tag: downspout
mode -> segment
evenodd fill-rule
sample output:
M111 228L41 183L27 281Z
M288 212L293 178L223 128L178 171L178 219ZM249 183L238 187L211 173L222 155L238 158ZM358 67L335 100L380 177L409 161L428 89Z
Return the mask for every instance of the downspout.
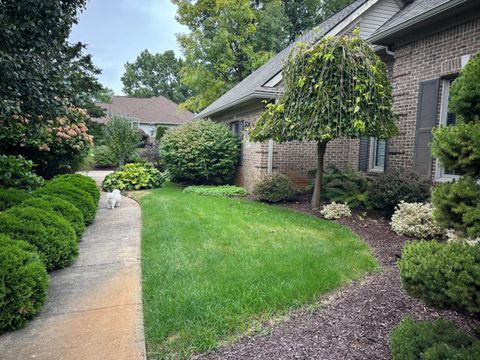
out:
M268 142L268 151L267 168L267 172L268 174L272 174L273 168L273 151L274 143L272 139L269 139Z

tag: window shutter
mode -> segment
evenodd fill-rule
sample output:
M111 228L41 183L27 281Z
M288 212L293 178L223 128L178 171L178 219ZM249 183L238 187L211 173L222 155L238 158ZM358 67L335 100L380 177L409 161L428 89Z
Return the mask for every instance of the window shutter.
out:
M361 137L359 143L359 160L358 169L361 171L368 171L369 155L369 145L370 141L369 137Z
M436 126L437 122L438 94L439 90L439 79L422 82L419 84L419 94L417 112L417 117L416 132L414 152L414 171L429 178L431 177L432 161L433 159L431 155L429 145L432 140L432 129Z

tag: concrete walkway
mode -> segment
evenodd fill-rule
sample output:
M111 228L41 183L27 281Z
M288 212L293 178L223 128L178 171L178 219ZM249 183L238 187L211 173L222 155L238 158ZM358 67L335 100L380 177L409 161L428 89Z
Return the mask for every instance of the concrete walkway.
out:
M140 245L141 215L139 205L131 199L123 198L121 207L111 210L106 208L105 193L102 193L96 219L87 229L80 244L80 254L75 263L68 268L51 272L48 300L40 314L23 329L0 336L0 359L7 360L43 359L48 360L123 360L145 359L145 350L141 296ZM89 173L97 182L101 181L107 172L93 172Z

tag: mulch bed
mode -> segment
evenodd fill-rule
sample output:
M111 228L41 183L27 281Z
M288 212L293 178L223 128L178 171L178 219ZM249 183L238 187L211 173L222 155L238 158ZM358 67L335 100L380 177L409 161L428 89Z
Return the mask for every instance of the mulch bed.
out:
M382 271L365 276L362 280L348 284L333 294L319 300L319 305L314 312L305 309L294 311L285 322L264 325L262 331L244 337L236 342L224 346L212 353L197 357L203 359L276 359L392 359L389 347L389 336L391 329L408 313L418 320L433 320L441 318L451 320L458 326L470 332L471 328L465 318L453 311L440 311L426 307L423 303L407 295L401 288L398 268L396 262L403 246L407 239L392 232L388 223L383 217L374 214L364 218L361 213L354 213L351 218L342 220L338 222L350 228L369 244L378 260L383 267ZM319 212L311 209L306 201L282 205L289 208L316 216L320 216Z

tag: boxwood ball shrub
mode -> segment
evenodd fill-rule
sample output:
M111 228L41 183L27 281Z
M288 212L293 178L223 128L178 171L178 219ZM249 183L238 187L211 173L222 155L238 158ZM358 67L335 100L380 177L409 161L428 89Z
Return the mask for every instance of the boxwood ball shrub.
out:
M402 201L410 203L420 202L424 202L429 199L431 183L428 179L408 170L395 169L376 176L372 179L369 190L369 196L372 206L390 217L394 212L397 205Z
M295 191L291 182L288 177L282 174L278 173L274 173L269 175L264 176L261 180L254 185L253 193L257 198L258 200L266 202L275 203L292 199L295 195Z
M421 241L407 243L403 250L402 257L399 263L401 274L401 281L404 288L411 296L422 300L428 305L443 309L451 309L480 318L480 245L471 245L457 242L441 243L434 241Z
M43 210L52 211L66 220L71 224L75 231L78 240L85 230L85 223L83 215L81 211L71 203L65 200L58 197L45 195L45 196L33 198L26 200L18 206L23 206L32 207Z
M210 120L199 120L189 122L176 128L171 129L162 137L161 155L173 181L192 184L208 184L215 185L228 183L233 177L240 153L240 142L237 136L223 124L217 124Z
M165 181L165 176L151 164L147 163L142 164L138 163L130 164L125 165L118 171L116 171L106 176L102 184L102 188L106 191L110 191L117 189L121 191L128 190L136 190L156 188L160 187Z
M442 229L435 221L433 215L433 208L431 204L415 203L407 203L402 200L392 216L390 224L392 228L392 230L398 234L421 239L429 239L441 237L443 233Z
M4 188L0 188L0 211L5 210L13 206L18 204L31 197L31 195L25 190L9 188L9 189Z
M246 190L242 187L230 185L217 186L201 185L191 186L186 187L183 191L184 193L200 195L207 196L230 197L241 197L246 195Z
M14 240L23 240L34 246L47 270L52 270L56 268L62 268L71 264L79 252L76 234L72 226L64 219L52 211L44 210L40 212L38 208L30 207L14 207L0 214L0 227L3 233L7 235Z
M7 331L15 330L24 326L27 320L31 319L39 312L47 298L48 282L48 276L44 265L41 261L33 246L23 241L11 240L8 236L0 234L0 334Z
M430 322L415 322L411 316L407 316L391 331L391 349L394 360L443 360L447 359L470 360L477 359L480 352L480 341L464 332L457 329L451 322L443 320L438 320Z
M90 177L79 174L67 174L61 175L56 177L49 182L46 186L55 186L55 184L64 183L68 183L76 186L80 189L88 193L93 199L97 203L100 197L100 192L99 188L94 180Z
M57 184L45 186L45 187L34 192L33 195L37 197L41 197L47 195L58 197L71 203L81 211L86 225L91 224L94 220L97 206L90 195L73 184L63 183L57 183Z

